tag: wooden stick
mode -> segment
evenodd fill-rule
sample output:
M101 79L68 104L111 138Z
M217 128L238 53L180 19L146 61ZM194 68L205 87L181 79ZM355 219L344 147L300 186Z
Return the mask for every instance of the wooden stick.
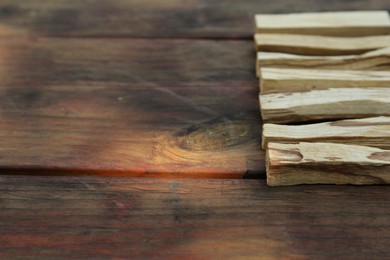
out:
M260 33L283 33L300 34L323 35L346 36L358 36L373 35L388 34L390 31L390 19L387 11L354 11L350 12L332 12L310 13L284 14L261 14L255 16L256 31Z
M257 66L256 73L259 77L260 68L264 67L281 68L291 68L314 69L327 69L350 70L390 70L390 47L387 47L369 52L359 55L326 56L311 56L269 52L258 52L256 66Z
M304 125L288 125L266 124L263 125L262 139L262 146L264 150L269 142L286 143L313 142L323 142L340 143L360 145L375 147L386 149L390 149L390 117L374 117L364 119L346 120Z
M266 157L267 179L267 184L271 186L280 186L304 184L350 184L359 185L382 184L390 184L390 150L384 150L377 148L363 146L328 143L303 143L296 144L289 144L269 143Z
M390 88L390 71L357 71L324 70L302 69L289 69L267 68L262 68L260 71L260 89L262 93L274 93L300 91L305 91L315 89L342 88L370 88L374 87L379 88Z
M315 90L303 92L268 94L260 94L261 113L264 123L287 123L322 120L348 119L381 116L390 116L390 88L333 88L325 90Z
M355 37L341 37L321 36L303 35L281 34L255 34L255 43L257 51L279 52L306 55L320 55L324 56L329 55L338 55L361 54L365 52L387 47L390 45L390 35Z

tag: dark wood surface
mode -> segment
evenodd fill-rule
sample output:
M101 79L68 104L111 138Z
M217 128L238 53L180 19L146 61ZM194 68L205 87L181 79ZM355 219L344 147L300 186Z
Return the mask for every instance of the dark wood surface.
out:
M303 186L276 188L266 187L263 180L144 179L81 177L34 177L2 176L0 180L0 258L5 259L16 256L23 258L65 258L90 259L114 257L145 259L163 258L168 259L224 259L260 258L295 259L387 259L390 255L390 205L388 201L389 188L385 186L367 187L337 186Z
M345 1L333 0L326 1L322 0L271 1L267 0L191 0L187 1L177 0L158 1L154 0L84 0L76 1L58 0L54 1L48 0L1 0L0 5L0 24L35 34L51 36L94 37L141 37L154 38L158 37L167 38L241 38L252 39L254 28L253 16L257 13L279 13L321 11L356 10L367 10L390 9L390 3L386 0L360 0L356 1L350 0Z
M258 13L369 9L389 9L390 3L384 0L360 1L296 1L289 3L282 1L210 1L200 0L188 1L90 0L86 1L4 0L0 2L0 119L0 173L57 174L86 174L167 177L194 177L235 178L264 176L264 154L260 149L261 122L257 97L258 89L255 74L255 56L252 38L253 30L253 14Z
M139 176L239 178L250 175L260 175L263 171L264 157L260 147L260 116L257 96L258 90L254 73L254 51L247 41L167 40L117 39L68 39L19 36L15 37L4 37L0 42L1 71L0 84L0 144L0 165L5 173L37 173L32 170L56 174L93 174Z
M254 55L252 39L254 13L370 9L390 9L388 0L354 1L234 1L195 1L87 0L83 1L1 0L0 5L0 173L45 175L74 174L230 178L264 176L263 154L260 150L260 121L257 97L257 81L254 75ZM388 187L306 186L282 188L267 188L262 180L139 179L87 177L0 176L0 258L77 258L81 259L120 258L220 259L225 258L303 258L384 259L390 257Z

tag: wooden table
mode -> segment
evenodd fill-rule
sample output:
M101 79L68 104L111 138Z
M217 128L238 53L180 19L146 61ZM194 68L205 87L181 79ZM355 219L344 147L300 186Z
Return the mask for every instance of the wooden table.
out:
M335 258L385 258L390 256L388 187L313 186L282 188L267 188L263 180L225 180L229 178L264 178L264 155L260 148L261 125L257 95L258 91L254 68L255 56L252 39L254 13L373 9L390 9L390 3L385 0L358 1L337 1L305 0L288 3L284 1L214 1L198 0L190 1L92 0L88 1L2 0L0 4L0 168L3 175L0 179L0 257L91 258L109 257L158 258L207 258L240 257L307 258L320 257ZM140 177L217 178L221 180L191 179L133 179ZM87 175L91 177L61 177L52 175ZM123 176L115 179L106 176Z
M316 258L361 259L387 259L390 255L390 217L389 188L385 186L371 187L329 186L303 186L276 188L266 187L264 180L171 179L72 177L37 177L5 176L0 178L0 222L0 258L19 257L23 259L31 257L92 259L113 257L134 258L204 259L275 258L311 259Z

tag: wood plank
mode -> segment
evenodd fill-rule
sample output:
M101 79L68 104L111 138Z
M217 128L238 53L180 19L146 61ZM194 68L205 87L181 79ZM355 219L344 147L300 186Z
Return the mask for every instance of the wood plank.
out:
M24 30L33 35L44 35L68 37L129 37L170 38L174 37L187 38L252 38L253 32L253 18L256 13L310 12L345 10L368 10L389 9L388 0L376 0L356 2L352 1L345 1L325 2L321 0L302 0L291 5L287 5L282 1L247 0L243 1L230 0L220 1L198 0L185 1L175 0L162 1L120 0L107 0L69 1L63 0L1 0L0 5L0 24L8 28Z
M384 48L358 55L325 56L312 56L288 54L284 53L266 52L258 52L257 56L256 71L258 77L261 67L280 68L325 69L350 70L385 70L390 71L390 47L387 48Z
M344 120L314 124L296 125L263 124L262 143L263 150L265 149L270 142L283 143L316 142L325 142L351 144L376 147L390 150L390 117L375 117L371 118L350 120Z
M307 55L312 55L316 56L321 55L325 56L330 55L340 55L361 54L365 52L387 47L390 45L390 35L371 36L359 37L344 37L322 36L287 34L269 34L264 33L260 34L255 34L255 45L257 51L265 51Z
M264 122L271 123L287 123L322 120L349 119L380 116L390 116L390 88L332 88L324 90L315 90L303 92L293 92L269 94L261 94L259 97L260 101L262 118Z
M256 32L261 33L275 33L282 34L286 33L293 34L325 35L332 36L360 36L375 35L390 34L390 18L387 11L352 11L350 12L328 12L306 13L272 14L259 14L255 16Z
M390 84L390 71L381 71L341 70L343 71L335 70L296 69L263 68L260 71L260 87L261 93L278 93L303 91L333 88L389 88Z
M267 184L271 186L280 186L304 184L346 184L361 185L384 184L390 184L390 150L364 146L340 144L328 143L307 143L303 142L296 144L283 144L270 142L268 145L266 162L267 168Z
M191 258L197 259L252 258L374 258L383 259L389 255L390 208L388 203L389 189L383 186L369 187L339 186L267 187L264 180L188 180L173 179L119 178L12 176L0 176L0 218L2 225L0 229L0 258L70 258L74 259L107 258L176 258L180 259Z
M264 175L264 156L260 149L260 114L258 110L256 79L249 71L254 67L251 43L244 41L180 40L80 39L5 37L0 41L0 168L2 174L24 172L35 174L90 174L129 176L241 178L245 175Z

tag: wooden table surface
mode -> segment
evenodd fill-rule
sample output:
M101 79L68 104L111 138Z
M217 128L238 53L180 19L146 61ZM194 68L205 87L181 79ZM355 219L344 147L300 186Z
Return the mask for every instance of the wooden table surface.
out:
M68 258L90 259L115 257L122 258L218 259L223 258L304 258L382 259L390 257L390 217L389 190L386 186L364 187L336 186L303 186L283 188L267 188L263 180L225 180L229 178L264 178L264 155L260 148L261 123L257 96L258 84L255 74L255 55L252 38L254 14L338 10L390 10L390 2L386 0L336 1L309 0L291 1L250 0L246 1L168 0L90 0L76 1L56 0L1 0L0 8L0 173L0 258ZM133 179L139 177L218 178L222 180L190 179ZM123 176L121 177L66 177L37 175L86 175ZM26 174L30 176L13 176L4 174Z
M385 186L372 187L324 186L266 187L264 180L172 179L73 177L40 177L2 176L0 180L0 258L5 259L17 256L23 259L37 257L51 259L95 259L106 258L147 259L271 259L316 259L320 258L339 259L388 259L390 255L390 217L389 188Z
M120 0L57 1L41 0L1 0L0 5L0 167L2 173L51 174L87 174L116 176L241 178L264 176L264 154L260 147L261 125L258 98L258 84L255 74L255 55L252 37L254 30L254 13L263 13L369 9L388 9L390 4L387 0L356 1L338 1L306 0L289 3L282 1L219 1L197 0L192 1Z

